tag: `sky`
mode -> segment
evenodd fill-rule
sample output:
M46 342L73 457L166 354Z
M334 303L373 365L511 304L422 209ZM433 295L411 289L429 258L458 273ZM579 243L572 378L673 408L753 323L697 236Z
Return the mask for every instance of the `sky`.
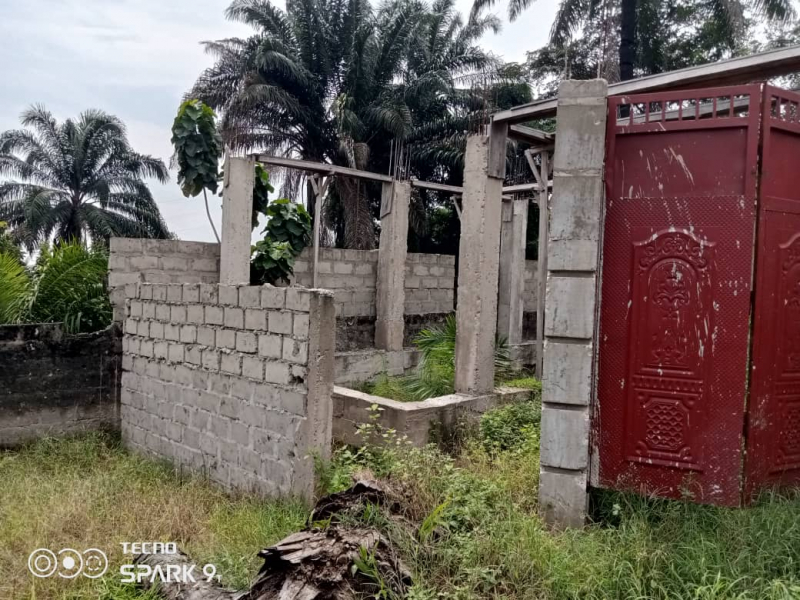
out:
M122 119L127 126L129 141L137 152L154 155L168 162L172 153L170 127L182 97L202 70L213 63L200 46L200 41L247 35L252 31L244 25L227 21L223 14L230 0L0 0L0 56L5 84L0 88L0 131L19 128L19 114L32 104L44 104L59 121L91 108L101 109ZM507 23L505 3L496 4L493 10L505 21L500 35L486 34L483 46L508 61L524 61L525 52L544 45L557 7L557 0L537 0L515 23ZM215 241L204 210L202 197L185 199L176 183L174 171L167 185L151 182L151 189L170 228L183 240ZM220 215L219 198L212 198L212 215L219 229ZM457 0L458 10L468 13L472 0ZM276 5L284 7L284 0L275 0Z

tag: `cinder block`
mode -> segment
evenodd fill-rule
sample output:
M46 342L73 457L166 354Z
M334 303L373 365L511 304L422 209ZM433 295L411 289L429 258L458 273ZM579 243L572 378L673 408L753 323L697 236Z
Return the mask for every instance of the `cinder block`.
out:
M219 303L226 306L231 306L235 307L238 306L239 299L239 290L238 286L226 285L219 285Z
M186 323L187 315L187 310L186 306L182 305L172 305L170 311L170 318L173 323L178 324Z
M155 340L164 339L164 324L160 322L156 321L151 321L149 329L149 336Z
M286 288L278 288L266 285L261 287L261 305L263 308L276 309L281 309L285 307L286 292Z
M260 356L272 358L280 358L282 355L282 338L280 335L260 334L258 341L258 352Z
M182 302L182 296L183 284L169 284L167 287L167 301L173 303L178 303Z
M184 360L184 346L181 344L176 344L172 343L174 344L169 344L168 353L168 360L173 363L182 363Z
M209 348L202 351L202 364L204 368L214 371L220 371L221 354L219 350Z
M199 291L199 301L204 304L219 304L219 299L218 290L219 286L216 284L201 283Z
M586 473L582 471L573 472L553 471L542 466L539 481L539 510L546 522L559 527L570 527L579 528L584 526L588 505L587 484Z
M183 325L180 329L180 341L183 343L188 343L195 344L197 337L197 327L193 325Z
M249 308L245 310L244 325L245 329L261 331L267 331L267 311L262 309L257 309ZM248 288L257 290L260 288Z
M143 337L149 336L149 321L139 321L137 330L137 334Z
M236 346L236 331L229 329L219 329L216 333L216 346L219 348L234 349Z
M185 347L185 361L190 364L197 365L202 365L202 352L199 346L192 345Z
M237 351L247 353L255 353L258 347L256 333L241 332L236 332L236 342L235 346Z
M242 356L242 376L261 381L263 381L264 377L264 364L262 359L256 356Z
M152 289L152 299L157 302L165 302L167 299L167 286L164 284L153 284L152 286L148 286Z
M562 469L578 470L588 468L589 413L587 409L572 409L554 408L546 404L542 409L540 443L540 463L544 466Z
M224 309L224 322L225 326L237 329L241 329L244 328L244 313L243 309L236 307L230 307L226 306Z
M245 308L250 308L259 307L260 305L261 288L256 286L243 286L239 288L239 306Z
M236 375L241 375L241 355L234 353L223 353L221 356L220 371Z
M591 397L592 359L592 343L564 343L545 340L544 360L542 378L542 397L544 402L588 406Z
M285 337L283 341L283 359L288 362L299 364L306 364L308 361L308 343L295 340L290 337Z
M310 298L311 292L298 288L288 288L286 291L286 309L302 312L308 312L310 305Z
M309 330L309 315L305 314L295 314L293 317L293 335L296 339L304 340L308 338Z
M156 304L156 318L161 321L165 321L165 322L170 320L170 305L162 303Z
M154 343L154 357L158 359L167 359L168 355L168 350L169 346L168 342L164 341L158 341Z
M197 304L191 304L186 307L186 322L194 324L201 325L205 322L204 317L204 313L205 313L203 305Z
M211 325L222 325L224 321L224 313L222 307L217 306L213 305L209 305L205 307L205 323Z
M291 380L289 365L285 363L271 360L265 361L265 374L264 378L267 382L284 385L288 385Z
M212 328L208 327L198 327L197 334L197 343L206 346L212 347L216 345L216 330Z
M156 305L152 302L142 302L142 316L144 319L148 319L152 320L155 319L155 307Z
M288 312L278 311L270 311L268 317L268 325L269 331L273 333L288 334L292 334L293 323L292 314Z
M594 329L594 317L596 286L595 277L563 277L548 275L545 306L546 313L545 324L545 332L547 336L583 339L589 339L593 337Z
M180 327L172 323L166 323L164 326L164 336L166 340L173 341L180 341Z

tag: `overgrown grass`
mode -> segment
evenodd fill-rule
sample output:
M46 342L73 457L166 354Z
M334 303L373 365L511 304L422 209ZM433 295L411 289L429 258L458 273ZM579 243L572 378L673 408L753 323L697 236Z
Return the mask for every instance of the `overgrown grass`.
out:
M415 535L387 521L381 524L416 574L411 596L414 600L451 598L590 599L788 600L800 598L800 493L766 493L753 508L738 510L643 498L619 493L598 493L594 498L594 524L581 531L551 532L537 515L538 459L538 409L534 402L531 407L513 410L501 408L484 416L479 439L467 445L457 457L451 457L430 446L424 450L374 448L357 456L340 451L331 467L332 471L369 467L405 488L404 497L413 499L406 516L423 525ZM485 423L493 421L498 435L493 442ZM347 479L341 475L328 477L333 482Z
M300 502L282 501L269 502L242 495L230 495L203 479L183 475L166 465L126 453L113 438L97 434L72 439L44 440L18 451L0 453L0 597L4 600L96 600L155 600L155 596L119 584L119 565L131 560L123 556L120 542L149 541L175 542L199 564L216 564L224 582L236 588L245 587L260 565L255 553L301 527L308 511ZM95 581L82 577L71 580L54 577L39 580L28 573L27 558L32 550L42 547L56 551L67 546L81 551L94 546L108 553L111 565L105 578Z
M362 518L383 528L415 575L411 600L526 599L723 600L787 600L800 598L800 493L765 493L756 505L742 511L607 492L594 495L594 523L583 530L552 532L537 515L538 459L538 403L529 402L515 408L505 407L485 414L478 435L467 442L455 457L431 447L416 450L394 442L390 447L341 448L321 471L328 492L348 487L351 473L366 467L404 490L406 527L381 517L380 510L365 511ZM184 477L167 467L127 454L106 437L92 436L76 440L40 442L22 451L0 454L0 599L116 600L152 600L156 597L116 583L112 576L98 582L33 579L25 564L31 549L98 546L112 551L112 574L121 562L119 541L175 541L199 562L214 562L229 586L243 588L259 565L254 553L302 526L307 513L300 503L270 502L228 495L202 480Z

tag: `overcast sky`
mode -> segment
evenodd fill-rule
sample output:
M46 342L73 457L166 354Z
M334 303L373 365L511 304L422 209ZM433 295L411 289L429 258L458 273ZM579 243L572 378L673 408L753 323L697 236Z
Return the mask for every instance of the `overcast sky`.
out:
M171 154L170 127L181 98L204 67L212 62L198 43L203 40L249 35L250 28L224 20L224 11L230 0L0 0L0 61L4 83L0 90L0 131L19 127L19 114L34 102L44 104L60 121L89 108L102 109L121 118L127 124L129 139L136 151L157 156L167 162ZM526 51L543 46L558 3L554 0L538 0L513 25L506 22L500 35L488 34L484 40L485 47L509 61L523 61ZM181 194L173 175L168 185L150 184L170 228L184 240L214 241L200 198L186 199ZM457 0L457 7L466 14L473 0ZM506 4L494 6L505 21ZM216 201L212 214L219 225L220 211ZM274 3L283 7L283 0Z

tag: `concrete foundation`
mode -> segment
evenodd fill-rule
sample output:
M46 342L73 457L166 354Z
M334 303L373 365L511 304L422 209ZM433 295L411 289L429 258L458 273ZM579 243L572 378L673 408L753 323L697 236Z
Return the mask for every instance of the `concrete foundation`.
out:
M549 211L549 234L547 246L547 291L546 298L541 437L540 510L547 521L557 526L583 526L586 517L589 462L589 423L593 389L592 383L599 294L599 263L603 209L603 173L605 141L607 83L603 80L562 82L559 89L553 185Z
M251 158L230 157L225 161L224 176L222 222L220 262L220 283L231 285L247 285L250 281L250 269L253 193L255 161Z
M405 297L405 282L409 207L411 191L411 184L406 180L383 184L380 242L377 269L375 346L379 349L390 351L398 351L403 349Z
M497 388L487 394L477 395L453 394L416 402L400 402L336 386L333 393L333 436L336 441L360 446L365 440L356 433L359 425L370 423L371 407L376 404L381 409L378 422L382 427L395 430L400 437L405 436L414 447L421 447L436 440L436 436L465 422L476 419L485 412L502 404L524 400L530 397L532 391L513 388Z
M460 240L457 315L457 333L455 359L455 388L458 393L478 394L491 392L494 387L494 352L497 321L497 299L502 201L502 175L490 170L490 139L484 136L470 136L467 141L461 220L461 236Z

